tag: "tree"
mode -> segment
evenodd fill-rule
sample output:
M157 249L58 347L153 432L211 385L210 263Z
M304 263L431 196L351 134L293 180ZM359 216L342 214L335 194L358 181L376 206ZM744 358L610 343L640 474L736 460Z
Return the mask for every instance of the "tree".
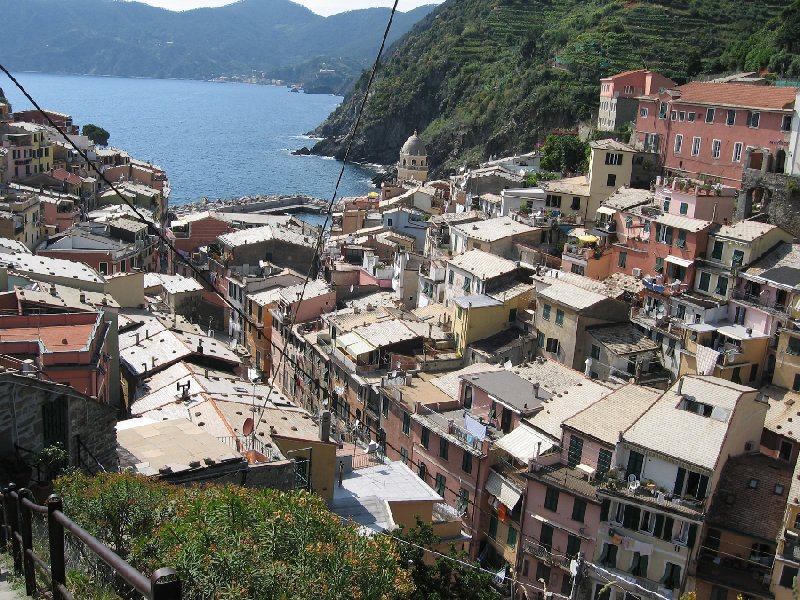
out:
M559 171L563 173L585 171L587 164L586 158L587 146L576 134L549 134L546 138L540 152L540 166L543 170L554 171Z
M425 551L420 548L430 549L441 541L434 533L431 525L423 523L418 518L415 527L409 528L402 527L394 533L395 537L409 543L397 542L400 565L410 565L411 573L416 590L413 597L418 598L442 600L459 600L463 598L470 598L478 600L499 600L501 596L492 585L492 576L484 571L456 562L469 563L469 559L465 552L458 552L452 544L446 557L435 555L435 561L425 561Z
M82 129L82 134L90 139L95 144L107 147L110 134L107 130L93 124L85 124Z

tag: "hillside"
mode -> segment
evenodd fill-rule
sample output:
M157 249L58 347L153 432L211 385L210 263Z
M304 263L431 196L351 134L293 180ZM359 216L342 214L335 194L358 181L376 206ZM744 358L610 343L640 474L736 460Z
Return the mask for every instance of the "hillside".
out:
M325 18L289 0L243 0L227 6L174 12L139 3L106 0L0 0L0 12L3 16L3 33L0 37L0 55L5 65L11 69L57 73L176 78L205 79L225 75L248 75L253 71L264 72L267 77L302 81L309 78L323 66L336 69L340 80L352 81L372 59L378 47L389 13L388 9L379 8L353 11ZM391 40L399 39L417 21L429 13L432 7L423 7L397 16Z
M409 34L395 46L376 81L354 147L353 159L388 164L396 161L398 149L415 128L426 142L435 174L440 175L457 166L513 151L529 151L551 129L572 128L580 121L589 119L597 107L600 77L629 69L648 67L681 82L695 74L735 67L736 58L725 52L750 36L791 3L786 0L753 0L745 3L728 0L674 0L669 2L606 0L449 0L415 26ZM342 157L341 140L349 130L367 79L364 74L343 103L314 133L326 138L315 146L315 152Z

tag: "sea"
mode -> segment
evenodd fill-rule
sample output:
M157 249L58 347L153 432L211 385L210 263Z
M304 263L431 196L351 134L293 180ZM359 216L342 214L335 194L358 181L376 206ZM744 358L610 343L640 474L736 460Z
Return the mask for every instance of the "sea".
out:
M291 151L315 143L306 134L322 122L342 100L339 96L292 93L286 87L200 81L15 73L17 79L42 108L72 115L75 124L94 123L110 132L109 145L123 149L135 158L157 164L166 170L171 186L170 205L175 206L201 200L260 195L304 195L331 200L342 162L318 156L294 156ZM375 189L370 181L376 171L363 166L347 165L336 198L363 195ZM5 75L0 74L0 86L16 111L34 107Z

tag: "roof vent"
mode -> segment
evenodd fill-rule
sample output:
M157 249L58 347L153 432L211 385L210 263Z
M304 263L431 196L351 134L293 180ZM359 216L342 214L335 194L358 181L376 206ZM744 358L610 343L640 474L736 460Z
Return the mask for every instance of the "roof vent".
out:
M192 460L194 461L190 461L189 466L192 468L200 468L202 463L198 460Z

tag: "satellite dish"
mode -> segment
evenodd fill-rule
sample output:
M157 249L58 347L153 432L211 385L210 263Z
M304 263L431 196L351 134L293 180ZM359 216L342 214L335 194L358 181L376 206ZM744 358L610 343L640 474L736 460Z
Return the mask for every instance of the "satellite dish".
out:
M253 433L254 423L253 418L249 417L245 420L242 431L244 436L248 436Z

